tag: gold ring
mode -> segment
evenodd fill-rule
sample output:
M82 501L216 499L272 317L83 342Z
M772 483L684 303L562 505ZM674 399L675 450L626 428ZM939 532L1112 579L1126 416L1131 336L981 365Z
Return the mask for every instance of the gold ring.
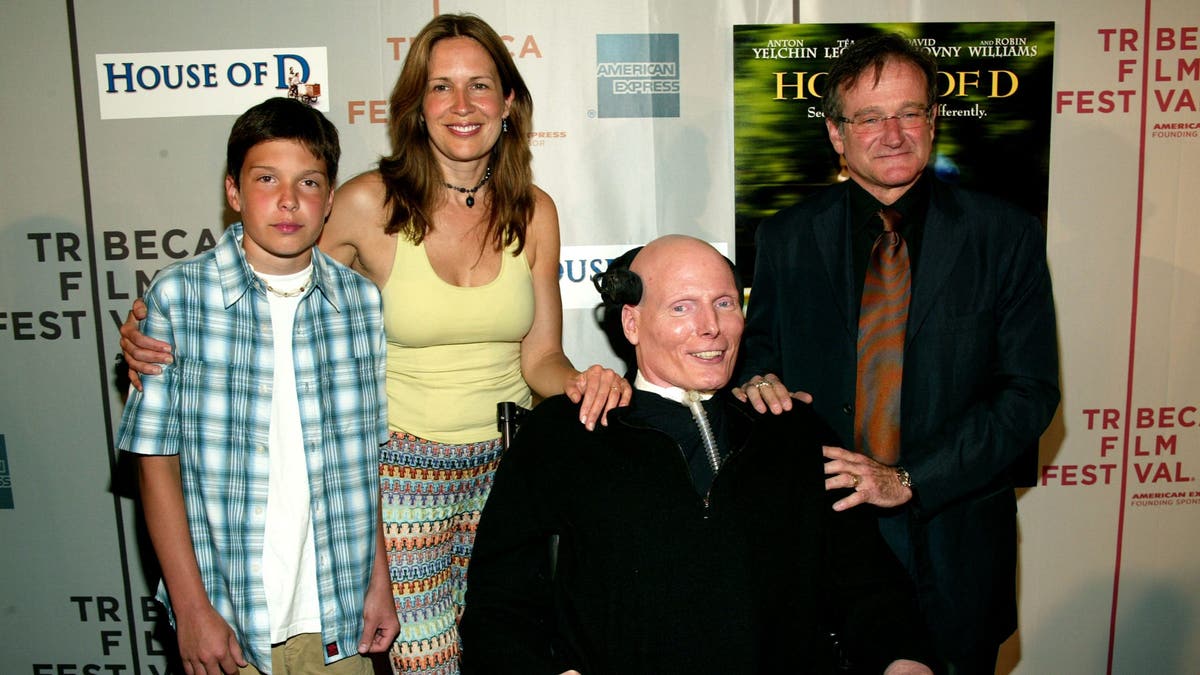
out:
M855 474L851 474L852 480L852 487L856 488L859 486L861 479L859 475Z
M758 388L773 386L772 383L765 380L760 381L751 385L752 386Z

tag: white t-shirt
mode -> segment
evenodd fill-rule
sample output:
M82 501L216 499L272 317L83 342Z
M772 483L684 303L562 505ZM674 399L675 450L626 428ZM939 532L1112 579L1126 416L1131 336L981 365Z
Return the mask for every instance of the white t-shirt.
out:
M292 338L295 315L304 292L285 298L270 289L267 295L270 307L275 360L269 440L269 467L268 494L262 570L272 643L282 642L296 634L320 632L321 628L308 471L304 450L292 352ZM309 285L312 274L311 266L293 275L270 275L255 272L272 289L286 293Z

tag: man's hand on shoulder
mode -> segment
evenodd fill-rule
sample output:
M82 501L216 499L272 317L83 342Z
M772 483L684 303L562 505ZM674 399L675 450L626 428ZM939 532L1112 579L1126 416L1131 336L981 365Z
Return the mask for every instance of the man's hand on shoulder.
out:
M751 377L747 382L738 387L733 388L731 392L738 400L749 403L757 412L762 413L770 412L777 415L792 409L792 398L810 404L813 397L805 391L789 392L784 384L772 372L761 376Z
M597 420L607 427L607 413L614 408L628 405L632 395L632 387L629 382L611 369L595 364L569 378L564 388L564 392L571 401L580 404L580 421L589 431L594 429Z

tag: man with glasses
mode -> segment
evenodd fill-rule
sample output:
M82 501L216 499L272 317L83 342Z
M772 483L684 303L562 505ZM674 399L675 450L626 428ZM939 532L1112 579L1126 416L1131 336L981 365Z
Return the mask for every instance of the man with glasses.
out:
M829 140L844 160L850 180L828 188L764 221L757 232L757 257L740 370L743 394L761 411L791 408L787 387L810 393L814 408L838 433L842 448L826 447L826 489L853 488L854 492L834 505L838 511L870 503L885 539L916 582L925 618L935 637L945 673L994 673L999 645L1015 630L1016 501L1013 481L1029 480L1016 469L1036 466L1037 440L1052 418L1059 399L1055 318L1042 226L1035 218L1000 200L943 183L928 170L937 116L935 63L901 35L883 35L859 40L845 50L828 74L823 104Z

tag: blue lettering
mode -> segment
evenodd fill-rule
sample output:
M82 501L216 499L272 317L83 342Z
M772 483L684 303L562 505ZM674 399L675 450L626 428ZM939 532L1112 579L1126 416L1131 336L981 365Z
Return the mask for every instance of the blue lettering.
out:
M108 85L106 93L116 93L116 80L121 79L125 80L125 92L134 92L132 72L133 62L126 62L122 64L125 73L119 75L114 72L114 63L104 63L107 75Z
M569 281L576 283L582 282L586 276L586 260L581 260L576 261L572 260L566 261L566 275ZM580 263L577 272L573 272L576 262Z
M140 87L145 90L147 89L151 90L157 88L161 81L161 77L157 68L150 66L143 66L137 70L137 82ZM147 83L145 76L147 72L153 75L153 79L152 83Z
M277 54L275 57L277 69L277 83L276 88L285 90L288 89L287 77L288 71L288 60L295 61L300 67L299 73L301 82L307 82L310 74L310 69L306 60L301 56L294 54Z
M204 72L205 76L204 83L204 87L208 88L217 87L217 82L216 63L210 63L208 64L204 64Z
M238 62L230 65L227 71L227 80L235 86L240 87L244 86L249 83L252 75L251 71L248 65L244 63ZM241 71L240 82L239 76L235 75L235 70Z
M255 70L255 85L260 87L263 83L263 79L267 76L267 62L254 62Z
M559 264L558 269L558 277L560 281L565 277L572 282L578 283L589 279L596 274L603 273L614 258L594 258L592 259L585 259L569 260ZM576 262L579 266L576 271Z
M199 87L200 83L199 70L199 64L189 64L186 70L187 74L187 87L190 89Z
M172 68L172 66L163 65L163 82L168 89L179 89L183 83L183 64L176 64L173 67L177 75L177 79L173 84L170 76Z

